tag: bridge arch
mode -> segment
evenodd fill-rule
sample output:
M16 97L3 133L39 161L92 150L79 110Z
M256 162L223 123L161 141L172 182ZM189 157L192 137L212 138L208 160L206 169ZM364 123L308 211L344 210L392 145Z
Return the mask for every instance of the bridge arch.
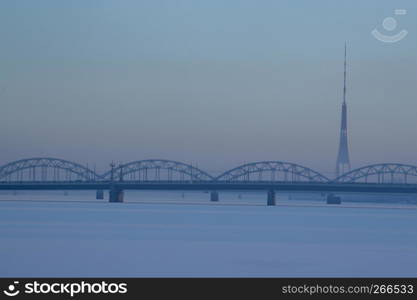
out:
M349 183L377 183L384 184L391 183L389 184L400 183L410 183L410 176L414 179L413 183L417 183L417 166L410 165L397 163L382 163L380 164L375 164L362 167L355 169L340 176L335 179L334 182Z
M254 162L242 165L227 171L220 175L215 179L218 181L259 181L257 182L268 181L293 182L329 182L328 178L318 172L306 167L294 163L278 161L261 161L259 162Z
M113 180L117 181L121 180L126 181L210 181L214 178L209 174L202 170L189 164L171 160L159 159L149 159L147 160L139 160L123 164L113 169ZM112 170L110 170L101 176L103 180L112 180Z
M73 181L75 180L90 181L96 180L99 176L93 171L88 168L77 163L57 158L43 157L22 159L8 163L0 167L0 181Z

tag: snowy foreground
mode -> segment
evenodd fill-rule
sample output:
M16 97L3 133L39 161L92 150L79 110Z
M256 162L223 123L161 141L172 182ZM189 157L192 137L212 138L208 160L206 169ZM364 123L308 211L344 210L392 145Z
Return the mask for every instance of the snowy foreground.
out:
M203 203L187 204L162 204L134 203L110 204L102 201L85 202L0 201L0 277L39 276L100 276L104 277L121 276L272 276L290 277L297 276L417 276L417 209L412 207L407 208L341 207L298 205L279 205L275 207L260 205L232 205Z

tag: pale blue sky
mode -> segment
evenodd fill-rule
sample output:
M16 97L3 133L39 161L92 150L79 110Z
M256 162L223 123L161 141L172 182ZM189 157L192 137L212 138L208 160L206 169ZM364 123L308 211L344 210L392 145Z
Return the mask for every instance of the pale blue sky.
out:
M417 165L417 37L417 1L218 1L63 1L51 0L25 1L1 0L0 5L0 99L1 151L0 164L25 157L50 156L96 165L99 170L107 169L111 160L127 162L132 160L152 158L166 158L192 163L214 174L246 162L262 160L279 160L296 162L326 173L334 171L339 131L343 67L343 43L348 41L348 118L350 150L353 168L372 163L395 161ZM370 32L375 28L386 34L395 34L402 29L408 30L408 36L396 44L387 44L376 40ZM392 15L398 22L398 28L392 33L384 31L381 21ZM394 9L407 9L407 15L395 16Z

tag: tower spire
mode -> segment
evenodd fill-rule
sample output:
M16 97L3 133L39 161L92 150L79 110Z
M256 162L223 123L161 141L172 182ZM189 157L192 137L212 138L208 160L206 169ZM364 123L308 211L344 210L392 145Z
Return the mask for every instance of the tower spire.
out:
M343 97L343 103L346 103L346 56L347 46L345 41L344 56L344 80Z
M346 92L346 71L347 67L346 50L346 43L345 41L344 62L344 73L343 96L342 111L341 118L341 122L340 137L339 148L336 165L336 176L340 176L344 172L350 171L350 164L348 146L347 123L347 115Z

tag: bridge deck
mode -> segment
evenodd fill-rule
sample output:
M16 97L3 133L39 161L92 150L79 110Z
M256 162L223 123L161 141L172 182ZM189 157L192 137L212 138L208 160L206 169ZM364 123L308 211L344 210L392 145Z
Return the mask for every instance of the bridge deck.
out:
M299 182L295 183L281 182L222 182L208 181L190 182L158 181L136 182L115 182L115 183L100 181L95 182L14 182L0 183L0 190L89 190L110 189L112 186L122 190L215 190L219 191L236 190L267 190L325 192L361 192L384 193L417 193L417 184L384 184L362 183L317 183Z

